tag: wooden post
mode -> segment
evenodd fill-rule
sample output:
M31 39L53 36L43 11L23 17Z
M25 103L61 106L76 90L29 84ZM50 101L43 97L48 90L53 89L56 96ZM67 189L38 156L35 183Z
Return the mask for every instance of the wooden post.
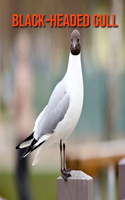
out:
M57 200L93 200L93 181L92 177L89 176L81 171L71 171L71 175L73 175L66 181L60 176L61 177L57 178Z
M125 158L124 158L120 160L118 168L119 177L118 178L118 184L119 196L119 200L125 200Z

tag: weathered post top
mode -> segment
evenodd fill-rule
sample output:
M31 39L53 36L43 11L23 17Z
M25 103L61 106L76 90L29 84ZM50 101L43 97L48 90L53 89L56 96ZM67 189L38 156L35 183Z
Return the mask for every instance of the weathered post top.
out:
M71 171L71 173L72 176L66 181L60 176L61 177L57 178L57 200L93 200L93 181L92 177L88 176L88 175L81 171L74 171L75 170Z

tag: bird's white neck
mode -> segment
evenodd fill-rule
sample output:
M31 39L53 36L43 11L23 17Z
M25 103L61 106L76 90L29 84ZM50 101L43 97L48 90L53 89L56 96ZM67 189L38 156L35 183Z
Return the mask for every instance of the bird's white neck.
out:
M67 71L65 76L67 77L67 76L71 78L72 79L74 79L76 77L82 78L82 74L81 59L81 54L77 55L72 55L70 51L68 66Z

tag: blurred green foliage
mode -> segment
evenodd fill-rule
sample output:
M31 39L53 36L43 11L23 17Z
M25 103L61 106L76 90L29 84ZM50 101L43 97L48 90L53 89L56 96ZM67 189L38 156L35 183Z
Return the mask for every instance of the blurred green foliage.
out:
M42 199L46 200L54 200L56 199L57 191L57 177L61 176L60 175L59 173L51 174L34 174L30 175L30 180L33 199L38 200ZM18 200L18 195L16 183L14 174L10 173L1 173L0 176L0 196L1 196L7 200Z

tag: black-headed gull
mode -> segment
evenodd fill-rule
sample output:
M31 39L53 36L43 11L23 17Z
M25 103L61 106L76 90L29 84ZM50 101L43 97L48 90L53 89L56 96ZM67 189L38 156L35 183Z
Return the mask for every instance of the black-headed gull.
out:
M65 180L72 175L70 173L71 169L66 169L65 145L66 140L71 133L72 133L75 128L77 124L82 110L83 100L83 82L82 73L81 58L81 54L80 33L75 29L71 34L71 42L69 59L67 71L63 79L58 83L53 92L48 103L48 104L40 114L37 119L32 134L18 145L15 149L27 147L26 151L22 156L23 159L25 157L37 148L38 150L32 165L34 165L38 162L41 153L51 145L57 142L58 144L60 141L60 146L61 168L61 172L62 176ZM64 164L63 161L63 155L64 157Z

